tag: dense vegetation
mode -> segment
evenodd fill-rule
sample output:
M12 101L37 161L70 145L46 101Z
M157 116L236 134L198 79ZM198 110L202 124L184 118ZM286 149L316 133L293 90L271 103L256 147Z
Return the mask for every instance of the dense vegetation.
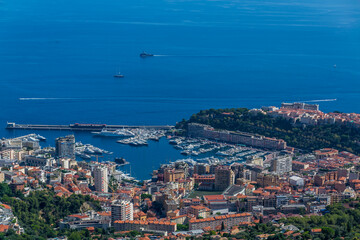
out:
M45 239L49 237L53 237L65 234L56 230L59 220L71 214L78 213L86 205L96 210L101 210L99 203L88 196L84 195L78 195L74 194L67 198L55 196L55 192L48 190L38 191L34 191L29 194L29 196L24 196L19 192L13 192L6 183L2 183L0 186L0 201L11 206L14 214L18 219L21 226L25 228L25 233L21 236L11 235L12 232L8 233L13 237L8 236L7 239ZM0 235L0 239L5 236Z
M294 225L303 231L303 235L310 236L311 229L318 228L322 229L321 233L315 234L313 238L322 239L339 239L343 238L348 239L360 239L360 205L358 204L353 208L346 208L341 204L335 204L327 207L330 213L328 213L323 216L297 217L288 218L283 220L284 223Z
M264 114L259 114L255 115L249 112L249 110L245 108L238 108L236 109L212 109L200 111L199 113L192 115L188 121L184 120L177 124L177 128L186 129L189 122L193 122L207 124L217 129L222 129L260 134L269 137L273 137L285 140L289 146L309 151L329 147L336 148L340 150L344 150L358 154L360 154L360 129L346 126L333 125L305 126L291 124L291 122L283 118L274 118Z
M143 200L147 198L152 199L152 195L151 194L147 194L143 193L142 195L141 193L141 200Z
M304 240L312 239L319 240L324 240L333 239L338 240L342 239L349 240L356 240L360 239L360 208L359 204L352 209L350 208L346 209L341 204L337 204L327 207L329 213L322 216L300 217L293 217L286 219L282 219L279 221L285 225L291 224L297 227L300 230L287 235L287 231L280 230L280 227L275 225L270 222L257 224L253 226L241 227L240 232L233 234L226 233L222 235L230 239L257 239L257 236L263 234L269 234L268 240L283 240L287 239ZM211 239L211 235L220 233L215 231L211 231L201 239ZM312 233L311 229L321 229L321 232L316 233ZM296 235L298 236L293 236L292 234Z

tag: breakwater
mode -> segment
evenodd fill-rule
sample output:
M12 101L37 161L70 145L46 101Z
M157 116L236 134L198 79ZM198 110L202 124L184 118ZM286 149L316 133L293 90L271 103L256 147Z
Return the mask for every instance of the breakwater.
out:
M165 130L169 130L173 128L174 128L174 126L168 125L118 125L96 124L82 124L78 123L66 125L58 125L36 124L19 124L12 122L8 122L6 126L6 129L12 129L35 130L59 130L82 131L100 131L103 129L111 130L115 130L125 128L139 128Z

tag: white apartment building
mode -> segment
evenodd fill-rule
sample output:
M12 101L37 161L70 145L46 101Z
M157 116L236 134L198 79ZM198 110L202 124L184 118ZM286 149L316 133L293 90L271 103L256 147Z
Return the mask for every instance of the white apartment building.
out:
M113 202L111 206L111 218L112 226L115 221L120 220L124 221L129 220L133 220L133 203L129 202L131 201L123 200L117 200Z
M108 169L105 167L99 166L94 169L94 179L95 187L96 191L103 192L108 192Z

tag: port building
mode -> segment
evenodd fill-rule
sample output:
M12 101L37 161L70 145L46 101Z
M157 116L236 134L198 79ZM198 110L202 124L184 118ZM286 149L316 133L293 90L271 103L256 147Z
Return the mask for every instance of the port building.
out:
M216 130L212 127L208 125L195 123L188 123L188 137L195 137L206 138L230 143L241 144L254 147L270 149L279 150L286 150L287 146L285 141L281 139L271 138L259 135L252 134L248 133L228 131L224 130Z

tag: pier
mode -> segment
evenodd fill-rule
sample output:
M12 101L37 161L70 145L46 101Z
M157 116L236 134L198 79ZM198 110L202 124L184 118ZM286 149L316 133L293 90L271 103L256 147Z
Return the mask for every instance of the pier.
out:
M78 123L66 125L57 125L35 124L19 124L12 122L8 122L6 128L10 130L14 129L31 130L56 130L79 131L101 131L102 129L113 130L128 128L132 129L137 128L153 129L162 130L169 130L174 128L174 126L168 125L132 125L134 126L128 125L118 125L96 124L80 124Z

